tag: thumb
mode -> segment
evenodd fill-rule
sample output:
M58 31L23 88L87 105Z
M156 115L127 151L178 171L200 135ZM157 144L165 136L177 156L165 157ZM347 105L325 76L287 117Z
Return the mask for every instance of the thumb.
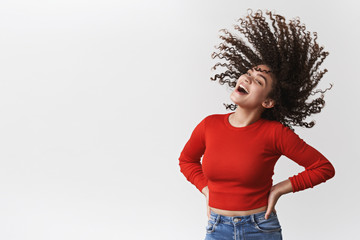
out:
M275 210L273 205L269 205L265 214L265 219L269 219L268 218L272 211L276 211Z
M270 211L269 209L271 208L268 208L265 215L265 219L269 219L268 218L272 211L273 212L276 214L277 213L275 208L273 206Z
M207 215L209 220L210 218L210 213L211 215L210 208L207 204Z
M210 219L210 208L208 202L208 196L207 194L206 201L206 208L208 219Z

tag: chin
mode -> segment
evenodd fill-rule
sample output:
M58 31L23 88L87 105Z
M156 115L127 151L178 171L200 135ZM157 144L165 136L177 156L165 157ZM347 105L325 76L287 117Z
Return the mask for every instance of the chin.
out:
M238 94L234 92L230 95L230 99L234 104L239 105L239 101L238 103L237 100L235 96L233 95Z

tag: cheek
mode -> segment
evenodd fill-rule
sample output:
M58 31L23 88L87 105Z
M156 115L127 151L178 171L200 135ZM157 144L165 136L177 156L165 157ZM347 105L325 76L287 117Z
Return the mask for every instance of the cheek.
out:
M257 97L262 98L260 99L265 99L267 97L268 91L267 91L264 89L257 89L256 93Z

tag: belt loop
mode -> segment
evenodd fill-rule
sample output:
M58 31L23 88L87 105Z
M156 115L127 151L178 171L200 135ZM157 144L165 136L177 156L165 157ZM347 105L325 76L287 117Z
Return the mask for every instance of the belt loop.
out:
M250 217L252 222L254 223L255 222L254 218L254 214L251 214Z
M221 215L219 214L218 213L215 223L217 225L220 221Z

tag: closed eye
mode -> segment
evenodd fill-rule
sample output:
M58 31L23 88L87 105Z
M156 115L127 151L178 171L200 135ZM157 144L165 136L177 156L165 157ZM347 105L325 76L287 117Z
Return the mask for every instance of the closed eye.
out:
M262 82L256 79L255 79L258 84L261 85L262 85ZM249 76L250 76L252 75L248 72L245 73Z

